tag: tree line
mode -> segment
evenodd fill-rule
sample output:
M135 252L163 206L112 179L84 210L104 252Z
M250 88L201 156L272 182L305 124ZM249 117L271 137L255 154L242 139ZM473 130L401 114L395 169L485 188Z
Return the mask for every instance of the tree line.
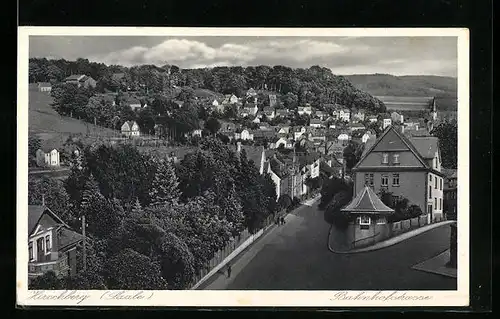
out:
M186 289L192 284L195 274L202 270L218 251L245 229L253 233L263 227L265 220L277 210L274 184L268 174L260 175L253 162L248 160L243 149L239 156L215 138L203 139L199 148L177 163L172 162L165 156L151 153L142 153L130 145L110 146L102 144L83 147L81 154L73 156L71 172L66 182L49 179L29 179L29 204L40 204L43 194L47 206L76 229L80 229L78 218L85 215L88 225L89 242L86 272L80 266L77 275L70 278L57 279L51 272L35 280L31 286L44 289ZM82 255L78 253L79 265L83 264Z

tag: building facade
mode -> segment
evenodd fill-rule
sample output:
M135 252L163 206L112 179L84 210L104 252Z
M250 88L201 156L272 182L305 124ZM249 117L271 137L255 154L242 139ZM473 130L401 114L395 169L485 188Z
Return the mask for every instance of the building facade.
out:
M408 139L393 126L389 126L363 155L358 163L353 168L355 182L354 189L355 194L366 185L371 187L377 194L383 189L396 196L407 198L411 204L418 205L424 214L428 214L429 221L443 217L443 180L444 176L441 170L441 158L437 138L429 136Z

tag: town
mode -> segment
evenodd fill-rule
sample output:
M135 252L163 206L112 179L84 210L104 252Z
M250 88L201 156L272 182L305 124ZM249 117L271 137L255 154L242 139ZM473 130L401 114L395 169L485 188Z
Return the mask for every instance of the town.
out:
M30 289L456 289L457 141L456 96L374 96L355 87L346 77L334 75L330 69L314 66L304 70L281 66L229 67L182 69L173 65L110 66L81 59L73 61L32 58L29 64L29 259ZM387 268L395 270L394 278L376 278L384 266L373 263L396 258L401 254L406 255ZM301 282L301 268L308 272L334 272L331 278L324 274ZM414 234L423 234L381 251L379 246L408 238ZM351 262L344 258L351 252L373 249L378 252L353 255ZM356 274L371 263L375 270ZM293 263L296 270L283 271ZM284 271L282 277L270 275Z

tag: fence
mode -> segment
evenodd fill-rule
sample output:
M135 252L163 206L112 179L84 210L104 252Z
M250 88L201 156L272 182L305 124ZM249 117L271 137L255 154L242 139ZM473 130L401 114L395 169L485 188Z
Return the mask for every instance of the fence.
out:
M213 275L222 269L226 264L240 253L262 235L274 222L274 216L270 215L265 219L261 228L253 234L247 229L241 232L236 238L232 238L227 245L215 253L213 258L195 275L191 289L196 289Z
M428 224L427 214L422 216L417 217L410 219L408 219L392 223L391 234L389 237L391 237L423 226L424 226ZM440 222L445 220L443 217L439 216L438 217L434 217L431 223L435 223Z

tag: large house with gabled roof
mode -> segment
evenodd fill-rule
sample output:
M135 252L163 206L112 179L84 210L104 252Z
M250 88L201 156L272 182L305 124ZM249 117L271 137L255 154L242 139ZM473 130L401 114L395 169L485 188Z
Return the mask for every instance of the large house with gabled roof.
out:
M77 268L76 250L83 241L84 237L73 230L58 216L47 207L43 205L28 205L28 278L30 279L43 274L49 271L53 271L58 276L62 276L75 275Z
M400 196L408 199L411 204L418 205L424 214L428 214L429 221L443 217L443 181L445 176L441 171L441 155L437 138L432 136L425 136L407 137L393 126L389 126L385 130L362 156L358 163L353 167L354 177L354 194L358 193L366 184L378 193L383 189L392 193L396 198Z

